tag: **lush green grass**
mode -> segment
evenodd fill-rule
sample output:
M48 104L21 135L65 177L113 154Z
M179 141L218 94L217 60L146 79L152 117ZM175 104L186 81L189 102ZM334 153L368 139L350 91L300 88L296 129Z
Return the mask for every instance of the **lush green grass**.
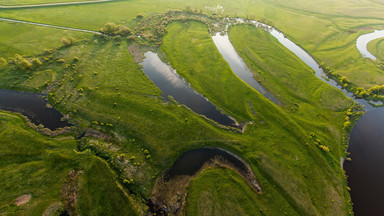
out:
M283 201L281 205L276 208L269 208L268 200L267 196L272 196L277 200L281 198L281 196L275 189L272 194L257 194L244 180L240 175L230 169L222 168L208 168L202 172L199 176L192 180L188 189L188 193L186 203L185 215L221 215L240 215L298 215L298 213L293 210L289 204Z
M90 0L26 0L5 0L0 3L0 6L11 6L28 5L40 4L55 3L74 2L81 2L92 1Z
M80 215L139 215L133 208L131 199L126 193L116 180L116 175L113 174L106 163L100 159L96 159L85 173L79 191L78 200L78 210Z
M384 4L376 1L366 1L356 2L351 0L333 1L329 0L325 2L317 0L305 1L301 0L289 1L235 1L224 0L219 3L224 9L223 15L244 17L248 16L254 19L261 19L273 24L299 45L310 52L319 62L324 62L332 68L336 73L347 76L352 83L367 88L384 82L384 76L373 63L361 57L354 44L357 37L367 31L360 27L370 26L376 28L381 28L384 17L382 12ZM140 13L149 16L154 13L165 12L170 9L183 9L188 6L199 9L208 14L216 13L211 9L216 7L217 3L200 0L196 1L173 1L165 0L155 1L131 0L97 4L75 6L42 8L31 10L0 10L0 16L65 26L97 30L109 21L134 27L137 20L136 15Z
M304 76L303 82L298 79L290 79L294 86L308 85L307 91L314 91L313 95L299 91L284 94L291 99L282 99L289 104L294 101L300 104L299 112L307 112L302 119L301 113L288 115L257 92L245 84L236 77L217 50L204 25L196 22L176 22L169 25L161 49L166 55L172 66L197 90L227 112L241 120L252 120L257 124L249 126L244 136L248 136L254 143L241 150L247 158L258 167L262 176L268 180L264 186L271 189L270 184L278 185L280 191L285 198L299 214L311 214L318 211L322 214L343 214L346 210L346 202L349 198L344 196L345 182L342 178L342 171L339 165L339 159L343 152L342 139L340 131L345 115L343 111L353 103L335 89L330 89L315 77L306 66L286 50L279 46L275 48L289 56L280 59L273 59L270 63L269 73L284 69L291 73L292 77ZM322 140L323 144L330 147L331 153L324 154L313 148L313 141L306 140L311 132L315 132L317 137ZM288 83L288 77L282 83L276 82L273 87L278 87L283 89L275 91L283 95L284 86ZM333 97L339 97L340 106L333 106L334 99L326 95L331 93ZM313 176L315 172L321 178L309 180L306 176ZM267 46L273 46L277 42L266 40ZM296 156L306 163L296 164ZM248 103L252 104L252 108L257 115L253 115ZM322 161L323 167L316 166L318 160ZM309 97L316 97L312 100L324 100L315 102L310 101ZM286 61L289 66L277 66ZM271 206L277 208L278 204L272 201ZM334 175L340 176L339 180L334 179ZM336 203L330 203L332 199L337 200ZM298 125L292 118L297 119ZM260 63L255 62L255 66Z
M106 207L118 204L127 212L133 212L135 211L131 208L133 201L129 198L117 187L115 178L108 167L97 159L86 154L79 154L74 151L76 144L75 140L71 137L67 137L63 136L55 138L46 137L27 127L22 119L14 115L0 111L0 180L2 183L0 187L1 194L0 201L0 214L31 215L41 215L53 204L61 202L61 189L66 180L69 171L73 169L79 170L85 172L84 177L80 175L80 179L84 178L84 182L80 190L81 194L78 201L82 204L87 201L84 197L97 197L98 202L102 203ZM32 198L27 204L17 207L14 203L16 198L26 194L31 194ZM85 215L89 215L94 212L96 208L92 209L84 209L80 208ZM95 193L99 193L104 189L104 196L95 196ZM89 185L90 177L96 180L92 185ZM104 187L100 190L100 181ZM113 190L117 193L110 194Z
M54 49L62 45L62 38L67 38L72 37L77 40L91 37L93 34L66 30L56 29L52 28L37 26L27 24L17 23L13 23L4 21L0 23L0 57L7 58L13 57L17 54L24 55L30 55L45 51L45 50Z
M248 125L245 134L233 133L219 128L189 110L171 103L165 105L159 98L160 92L134 63L126 48L128 44L123 41L105 41L97 38L61 49L54 53L45 55L46 61L37 71L23 72L18 70L11 64L0 70L3 88L10 87L21 89L27 88L28 78L38 81L51 83L59 81L50 98L51 102L64 112L79 120L84 127L91 126L110 134L116 134L117 138L112 144L113 148L102 147L113 155L125 154L125 158L136 157L135 164L129 163L123 166L124 178L134 178L136 190L148 197L155 177L185 150L206 145L224 147L238 153L251 163L264 191L267 209L280 209L280 206L287 206L287 212L296 212L300 214L311 214L318 211L324 214L346 212L346 202L348 198L344 197L342 172L339 166L340 151L331 148L331 154L324 153L314 145L308 137L309 133L313 131L322 139L325 145L331 146L330 139L334 143L341 143L337 128L331 134L324 124L315 125L309 124L307 128L303 128L276 106L238 79L218 52L204 25L192 21L187 25L178 22L170 25L162 48L173 65L192 85L195 89L202 93L221 108L240 120L251 120L254 124ZM47 70L52 71L51 80L40 75ZM142 149L149 149L152 159L146 159ZM64 59L64 63L57 63L55 59ZM340 116L335 116L340 122L344 118ZM93 190L83 189L95 194ZM99 198L95 195L93 203ZM105 126L107 122L114 126ZM310 178L310 176L319 176L319 178ZM75 64L75 69L69 69ZM191 48L190 43L196 45ZM75 57L80 58L77 63ZM97 125L91 122L98 121Z
M373 55L379 60L383 61L384 59L384 40L383 38L379 38L379 39L374 40L369 43L368 42L367 48L369 52Z
M54 139L50 139L39 134L31 129L27 128L23 121L18 117L4 112L0 112L0 174L0 180L2 183L0 187L1 195L0 199L1 213L9 213L13 212L18 215L41 215L51 203L59 201L59 197L60 191L69 170L75 167L79 167L84 158L72 152L75 145L74 139L65 139L65 137ZM14 206L15 198L25 194L32 194L31 202L19 207Z
M247 25L238 25L230 28L229 35L231 41L238 53L253 72L256 79L258 80L284 103L284 107L291 116L297 118L299 123L302 123L306 129L310 123L316 127L328 127L321 130L329 130L328 133L332 133L340 128L344 121L340 117L345 109L353 104L353 101L345 97L343 93L337 89L330 86L316 77L311 69L295 55L277 41L274 37L264 30ZM331 148L337 152L334 156L338 157L345 150L338 144L331 141L333 140L327 140ZM323 139L328 139L329 134L325 133Z

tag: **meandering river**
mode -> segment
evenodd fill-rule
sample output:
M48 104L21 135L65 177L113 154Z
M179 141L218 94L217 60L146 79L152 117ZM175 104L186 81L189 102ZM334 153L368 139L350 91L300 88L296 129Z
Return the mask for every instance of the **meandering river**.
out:
M367 112L357 123L354 127L350 139L349 150L352 161L344 161L345 170L348 177L348 184L351 189L351 196L355 215L384 215L384 158L384 107L375 107L363 99L355 98L352 93L345 90L332 79L326 79L327 76L317 63L306 51L284 36L284 34L272 27L256 21L252 21L247 24L252 24L256 27L261 28L267 31L279 41L283 45L291 51L310 67L315 71L315 75L320 79L343 92L347 96L363 106ZM228 62L242 62L226 35L219 35L211 36L215 42L220 38L220 43L215 43L219 50ZM374 31L376 32L360 36L356 44L358 48L364 48L359 50L364 57L367 57L366 46L370 41L384 36L384 31ZM236 19L237 24L246 22L240 19ZM236 67L233 67L231 63L229 64L235 72ZM247 76L247 79L253 79L253 77ZM267 93L266 98L270 97ZM372 56L368 57L373 59Z

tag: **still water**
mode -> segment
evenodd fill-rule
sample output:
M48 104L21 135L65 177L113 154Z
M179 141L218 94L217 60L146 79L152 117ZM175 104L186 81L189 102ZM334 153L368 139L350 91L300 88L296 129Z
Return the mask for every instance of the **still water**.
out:
M149 51L145 53L145 58L142 64L144 67L143 69L146 74L162 92L163 98L168 98L168 96L172 96L179 104L184 104L193 111L217 122L220 124L227 126L237 127L237 123L230 117L222 113L211 103L204 97L200 94L196 92L177 74L175 70L168 65L161 61L157 54Z
M42 124L47 128L51 130L67 126L71 126L68 122L64 121L60 121L63 116L59 111L53 108L47 108L47 102L43 99L41 94L34 93L20 92L17 91L0 89L0 109L14 112L18 112L28 117L33 123L37 125Z

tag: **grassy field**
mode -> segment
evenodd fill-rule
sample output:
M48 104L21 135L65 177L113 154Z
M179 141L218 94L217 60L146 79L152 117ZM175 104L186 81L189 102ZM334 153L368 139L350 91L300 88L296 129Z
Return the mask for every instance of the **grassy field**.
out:
M230 40L237 51L258 80L284 103L284 107L288 113L302 123L304 128L308 127L308 124L319 125L327 125L332 121L335 125L340 124L334 128L329 127L328 130L335 132L342 122L335 123L335 120L345 108L353 104L352 100L346 98L342 92L334 88L323 82L315 76L313 71L296 56L281 44L271 35L267 32L261 29L246 25L238 25L230 28L229 33ZM336 144L331 148L339 151L338 154L342 153L343 149ZM312 122L307 120L312 118ZM330 139L328 143L333 143Z
M27 72L20 71L12 64L0 69L2 88L25 89L30 89L28 80L32 80L36 83L58 84L50 96L51 103L80 122L81 127L92 127L116 137L111 142L87 141L98 148L107 151L115 158L123 157L128 159L134 157L134 161L122 165L123 178L134 178L135 185L129 187L148 198L155 177L173 162L184 150L204 146L221 146L239 154L251 163L252 167L261 183L264 193L261 195L267 209L280 209L280 206L287 206L287 212L296 212L300 214L311 214L317 212L324 214L344 214L347 210L348 195L344 194L344 182L339 162L342 147L339 131L344 117L343 113L333 113L332 109L347 110L348 101L335 108L315 108L314 114L327 115L326 110L331 109L328 114L333 115L333 122L327 122L321 116L322 122L304 125L288 115L257 92L247 86L235 76L217 50L207 31L207 27L200 23L192 22L185 24L177 22L169 25L162 49L177 71L189 81L195 89L202 93L219 107L242 121L252 121L253 125L248 125L245 134L233 133L218 127L187 109L172 103L164 104L159 98L160 92L136 65L127 49L127 42L116 40L106 40L95 37L68 47L63 47L52 53L38 57L44 62L40 68ZM87 192L94 195L80 202L80 211L85 211L88 204L97 205L99 193L87 188L91 184L89 174L85 173L84 188L80 194ZM313 144L309 134L313 131L331 150L330 154L323 152ZM146 159L143 149L149 150L152 159ZM319 178L308 178L311 176L319 176ZM47 71L50 76L43 76Z
M185 215L200 215L202 216L215 215L219 216L224 215L232 216L231 215L296 215L299 213L292 211L292 208L286 203L276 208L268 208L268 200L263 196L257 195L251 187L234 171L224 168L210 168L205 170L196 178L192 180L188 189L188 193L186 203ZM281 194L275 193L270 195L277 199L281 198Z
M0 10L0 16L5 17L86 29L97 30L109 21L130 26L134 26L137 20L136 15L140 13L147 17L153 14L165 12L171 9L184 9L188 7L199 9L208 14L218 13L227 16L249 17L255 19L260 19L275 26L284 32L287 36L314 56L320 62L324 62L332 68L338 74L347 76L350 81L359 86L366 88L383 83L384 76L373 63L361 57L354 45L355 40L358 36L367 32L366 27L381 29L384 17L381 12L384 5L378 2L372 1L355 2L350 0L344 0L335 2L329 0L325 2L316 0L308 1L297 0L285 2L275 1L235 1L224 0L219 3L225 10L216 10L217 2L208 2L200 0L191 2L187 1L176 2L167 0L155 1L131 0L133 1L120 1L107 3L76 6L42 8L31 10Z
M0 6L12 6L27 5L44 4L51 3L55 3L72 2L82 2L93 1L91 0L27 0L29 1L23 0L5 0L0 2Z
M27 127L24 121L17 116L4 112L0 112L0 174L1 172L0 181L2 182L0 189L2 195L0 198L0 214L9 215L41 215L45 212L55 211L63 209L63 203L66 198L63 198L62 191L63 184L67 181L67 176L70 170L83 170L86 181L90 176L98 180L103 183L104 192L104 196L98 196L98 201L105 206L118 204L122 207L126 206L125 211L134 213L132 200L128 199L117 186L109 168L105 165L98 165L99 169L95 169L96 164L102 163L92 156L84 154L79 154L74 151L76 144L75 140L70 136L64 136L53 138L46 137ZM94 184L93 185L85 184L80 189L81 193L80 197L84 196L89 197L94 197L95 193L100 193L100 185ZM29 202L20 206L15 206L15 201L17 197L30 194L31 198ZM81 212L85 215L90 215L94 209L86 209ZM114 191L120 191L120 193L109 194ZM56 208L49 208L53 206L59 206ZM83 192L85 186L88 189ZM80 180L84 177L80 175Z
M368 51L372 54L379 60L383 61L384 59L384 40L383 38L379 38L379 39L374 40L369 43L368 43L367 47Z
M174 68L197 90L227 112L239 119L253 120L257 125L249 126L244 136L250 135L255 139L261 138L260 142L254 139L255 144L248 146L247 150L243 149L247 158L256 164L262 175L270 181L267 185L273 182L286 190L289 195L284 197L292 202L295 210L302 214L310 214L317 211L327 214L333 211L346 211L346 199L343 190L344 181L339 181L324 173L331 172L342 174L339 164L339 160L344 148L341 144L342 138L339 131L344 121L344 111L353 103L335 89L328 88L313 75L308 68L301 65L303 71L286 68L293 76L302 76L308 79L306 84L311 83L308 88L318 88L317 96L313 100L325 100L318 102L309 101L303 96L299 97L301 92L291 92L287 97L304 102L300 104L303 113L308 112L303 119L298 118L301 114L289 116L258 93L246 85L235 76L217 50L204 25L196 22L190 22L184 23L176 22L169 25L161 48ZM311 141L306 140L311 131L315 131L317 137L322 140L323 144L332 148L331 152L325 156L320 152L316 152ZM321 196L310 198L299 188L306 188L309 192L308 196L321 194L328 196L326 191L333 191L332 194L338 196L337 207L329 209L320 207L326 205L332 198L317 199ZM279 65L298 63L297 58L293 58L292 54L271 65L271 71L277 71ZM307 164L299 168L292 164L295 169L291 169L287 162L291 160L295 164L295 155L298 151L304 154L297 157L302 158ZM305 177L301 179L296 176L306 176L316 168L324 179L316 179L310 182ZM313 158L324 160L323 164L329 164L321 168L311 166ZM340 108L332 105L332 98L325 95L330 93L340 99ZM320 185L328 181L332 182L325 191L318 191L318 187L313 185ZM305 85L296 79L292 79L293 85ZM289 182L290 176L299 180L295 183ZM284 163L282 156L278 152L285 152ZM280 51L284 53L290 53L280 47ZM302 127L291 119L295 118ZM283 85L277 82L275 87ZM337 145L334 140L339 140ZM300 68L300 64L294 66ZM251 108L256 114L252 114ZM279 122L279 125L272 122Z
M116 175L114 175L108 167L107 163L100 159L96 159L91 162L90 168L84 174L79 191L78 200L79 198L78 207L78 211L80 215L138 215L138 212L134 211L132 199L129 197L116 180Z
M65 30L56 29L45 27L35 26L26 24L18 23L12 23L4 21L0 23L0 32L2 32L0 35L0 57L7 58L7 59L15 56L15 54L24 55L34 55L40 52L44 52L45 50L54 49L62 45L62 38L68 38L72 37L76 40L80 40L86 38L92 37L92 34Z
M60 191L70 169L81 170L77 210L82 214L105 214L122 215L125 209L133 214L139 212L134 200L126 195L128 188L144 198L149 198L155 178L186 150L204 146L220 146L241 155L250 163L263 190L262 194L255 194L235 172L224 169L208 169L192 181L187 200L186 213L190 215L235 213L250 215L347 215L350 208L348 192L339 159L344 153L342 129L346 111L353 102L316 78L311 70L267 33L248 26L235 26L230 29L230 38L239 54L261 82L283 102L282 108L274 105L235 76L216 48L204 24L189 21L170 23L160 49L172 66L200 93L221 109L238 120L251 122L242 135L221 128L184 107L172 102L162 103L160 91L134 62L127 48L130 43L123 39L105 39L87 34L20 24L0 23L0 57L10 59L16 54L27 55L26 59L38 58L42 63L40 67L25 71L19 69L11 62L0 68L0 87L38 92L48 86L52 89L49 98L50 103L77 122L79 133L90 127L109 135L112 139L83 138L81 142L88 148L100 154L97 159L89 150L79 154L74 151L77 142L70 137L49 138L38 134L25 126L19 118L12 115L1 113L0 135L2 180L7 196L0 198L0 213L41 214L52 204L60 202ZM329 8L311 7L304 1L224 1L219 2L224 8L223 14L261 19L277 27L298 44L339 73L347 76L352 82L365 87L383 82L384 78L374 63L361 57L354 45L357 36L370 31L360 27L382 25L383 14L376 12L384 6L379 2L367 1L356 3L345 0L338 2L327 1ZM133 0L90 5L38 8L31 10L0 10L0 17L4 17L93 30L99 30L107 21L125 25L133 29L139 20L136 16L140 13L145 17L172 9L197 8L208 14L213 14L218 2L194 1L151 1ZM32 200L24 206L16 207L12 203L19 195L32 193ZM71 46L62 47L61 38L70 36L80 41ZM121 184L121 179L133 179L133 184ZM10 144L6 141L11 136L21 137ZM36 172L32 179L20 174ZM64 160L61 167L52 166L58 160ZM319 144L329 147L329 153L320 149ZM20 181L29 182L23 186L15 185ZM369 14L359 8L372 9ZM58 49L42 54L45 49ZM116 163L118 169L108 169ZM348 10L339 8L346 3ZM203 206L211 202L210 209ZM32 157L24 157L29 152Z

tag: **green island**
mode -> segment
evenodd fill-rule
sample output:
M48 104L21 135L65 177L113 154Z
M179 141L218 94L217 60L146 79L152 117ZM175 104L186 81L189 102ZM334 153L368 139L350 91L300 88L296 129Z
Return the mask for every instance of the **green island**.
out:
M338 89L320 80L311 68L267 31L244 23L230 25L226 31L225 18L238 17L248 20L256 20L274 27L307 52L322 66L328 75L357 97L377 101L384 101L384 39L376 39L368 44L368 50L377 57L376 61L363 58L355 46L357 37L383 27L384 5L381 1L366 1L359 3L350 0L236 1L222 0L218 1L116 0L95 2L60 0L51 1L43 0L26 1L18 0L0 1L0 89L38 94L46 100L47 106L58 110L70 124L65 129L51 130L35 123L15 110L5 111L0 98L0 215L354 215L345 172L341 160L349 160L348 145L352 128L364 112L361 106ZM147 75L142 63L148 50L154 52L194 90L215 106L217 111L236 120L238 127L222 125L178 102L172 97L164 97L163 93ZM261 190L255 190L250 180L220 158L208 165L203 166L189 178L176 177L174 194L167 194L163 189L169 187L162 180L175 162L188 150L213 147L227 150L243 160L254 175ZM280 101L277 105L237 76L214 44L211 36L218 33L227 34L234 48L256 80ZM70 3L62 5L38 6L47 3ZM165 197L161 202L155 202L155 196ZM5 6L29 6L15 8ZM83 32L71 28L91 31Z

